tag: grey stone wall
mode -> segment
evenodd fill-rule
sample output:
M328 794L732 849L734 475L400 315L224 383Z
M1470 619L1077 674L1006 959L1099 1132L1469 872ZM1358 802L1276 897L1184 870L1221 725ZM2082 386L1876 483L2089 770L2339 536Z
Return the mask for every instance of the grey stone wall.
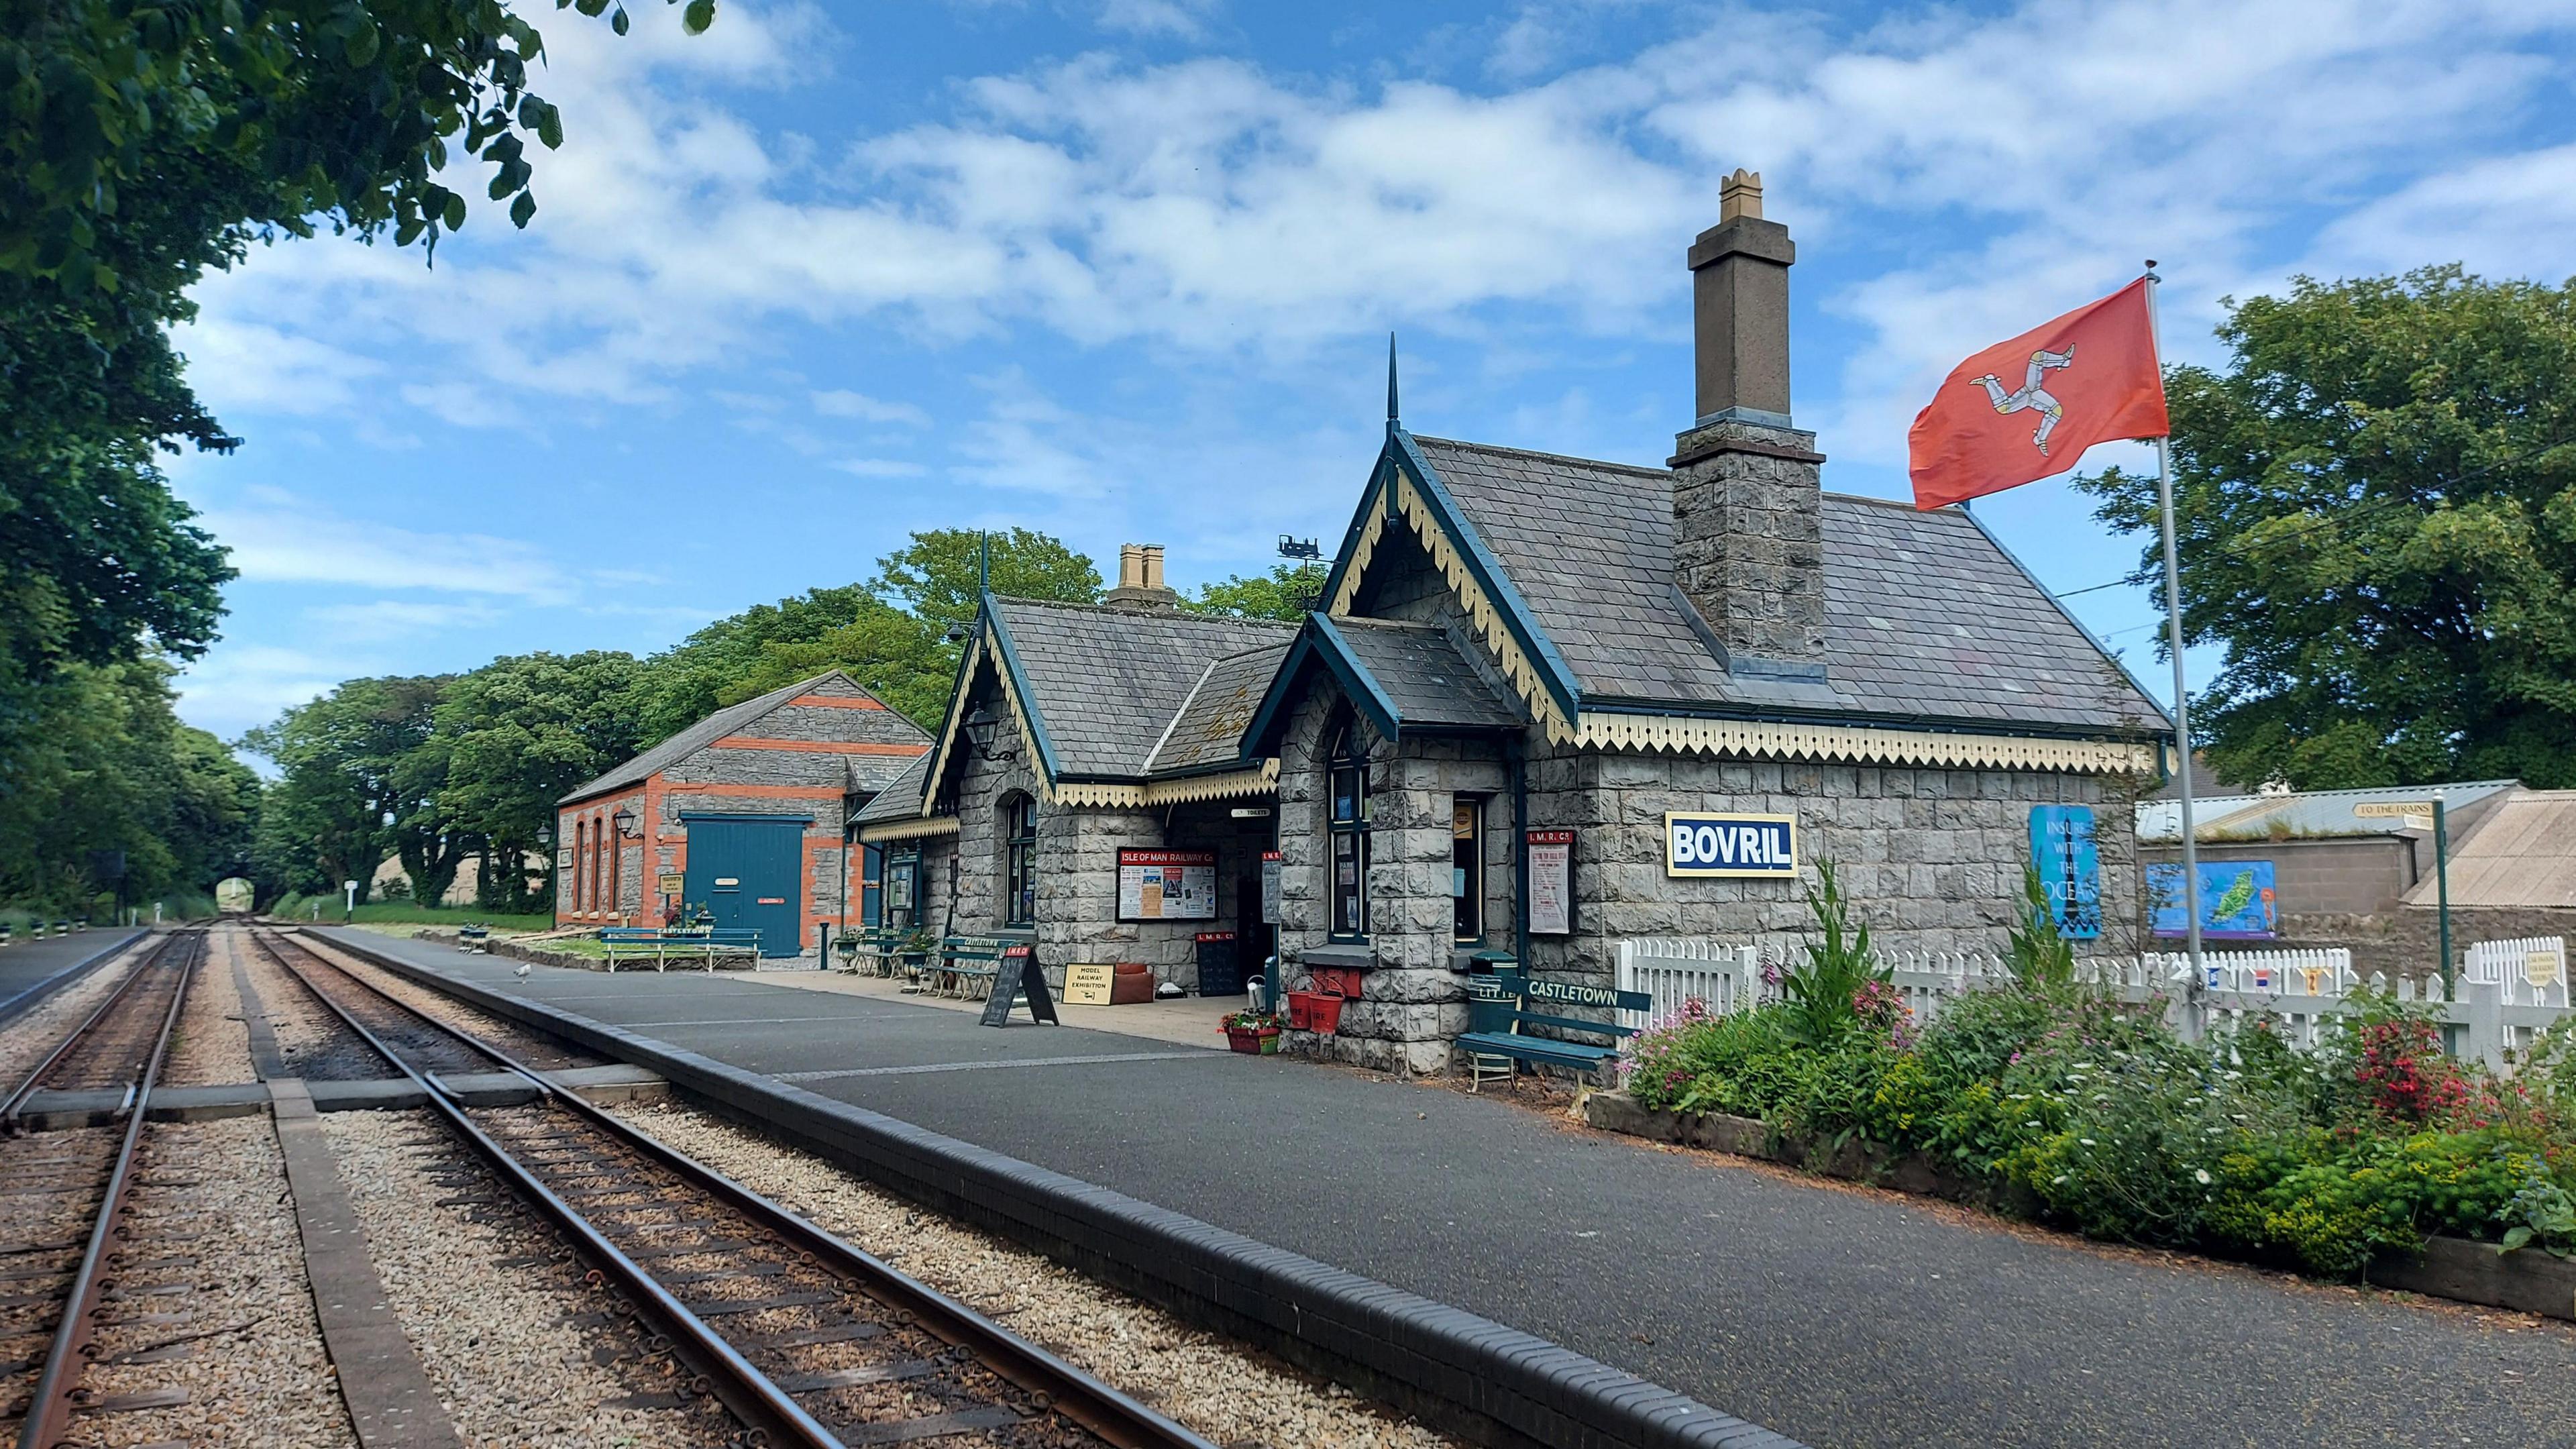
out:
M1808 663L1823 659L1824 601L1820 515L1820 460L1814 460L1812 432L1727 421L1694 430L1679 438L1673 488L1675 579L1730 654Z

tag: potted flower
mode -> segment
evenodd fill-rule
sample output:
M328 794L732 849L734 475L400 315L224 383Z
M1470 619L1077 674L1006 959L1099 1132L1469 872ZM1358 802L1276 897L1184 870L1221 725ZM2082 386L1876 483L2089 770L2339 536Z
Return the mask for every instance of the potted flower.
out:
M1249 1054L1276 1054L1283 1024L1275 1014L1247 1009L1229 1013L1221 1019L1221 1028L1228 1037L1232 1051Z

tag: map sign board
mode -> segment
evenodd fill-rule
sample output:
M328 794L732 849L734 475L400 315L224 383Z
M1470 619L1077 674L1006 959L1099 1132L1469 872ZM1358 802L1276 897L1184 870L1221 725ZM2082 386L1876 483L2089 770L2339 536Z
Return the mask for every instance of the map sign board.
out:
M2278 921L2274 863L2268 860L2202 861L2198 863L2201 936L2214 940L2267 940L2276 937ZM2152 900L2152 926L2155 936L2177 938L2187 936L2182 866L2165 862L2146 866L2146 884Z
M1121 849L1118 853L1118 890L1117 919L1122 922L1209 920L1216 918L1216 851Z

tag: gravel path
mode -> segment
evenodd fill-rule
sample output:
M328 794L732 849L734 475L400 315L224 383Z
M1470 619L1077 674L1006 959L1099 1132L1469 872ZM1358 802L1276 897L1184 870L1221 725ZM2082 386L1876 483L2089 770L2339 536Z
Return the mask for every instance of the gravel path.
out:
M207 950L194 975L160 1080L164 1085L189 1086L252 1082L258 1079L250 1054L239 993L231 971L232 954L240 940L233 931L215 930L208 932Z
M1354 1449L1358 1446L1430 1449L1451 1442L1422 1426L1217 1336L1198 1330L1035 1254L926 1213L817 1158L779 1146L712 1117L680 1106L640 1105L610 1109L658 1138L706 1162L1104 1379L1220 1444L1256 1443L1274 1449Z
M146 952L162 938L148 935L120 957L91 971L85 978L58 992L0 1033L0 1095L19 1084L25 1074L122 981L138 952Z
M300 1240L275 1138L264 1115L188 1125L150 1124L139 1151L137 1187L127 1211L128 1245L120 1257L120 1289L134 1301L116 1306L98 1358L82 1380L96 1396L178 1388L190 1395L183 1406L81 1417L70 1442L91 1449L183 1442L202 1449L336 1449L356 1444L319 1337L302 1264ZM166 1346L167 1357L119 1364L118 1357Z
M712 1401L681 1408L620 1406L636 1396L667 1393L669 1360L645 1360L623 1328L607 1316L609 1294L583 1285L579 1265L549 1229L514 1205L493 1207L505 1194L438 1122L421 1112L344 1112L321 1116L390 1302L459 1430L474 1449L591 1449L595 1446L711 1446L726 1442L735 1426Z

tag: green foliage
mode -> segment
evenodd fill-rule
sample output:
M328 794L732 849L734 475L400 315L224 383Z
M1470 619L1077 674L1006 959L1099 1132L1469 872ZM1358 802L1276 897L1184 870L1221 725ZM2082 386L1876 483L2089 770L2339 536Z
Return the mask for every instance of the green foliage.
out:
M1872 951L1867 924L1852 922L1848 900L1840 888L1836 864L1827 858L1817 863L1817 884L1806 892L1806 901L1818 935L1804 944L1804 962L1784 973L1780 984L1787 1011L1781 1026L1791 1038L1811 1047L1831 1046L1860 1025L1855 1002L1864 985L1888 981L1890 974Z
M1847 1031L1819 1045L1789 1002L1715 1019L1693 1005L1678 1022L1640 1036L1627 1058L1628 1091L1648 1107L1757 1117L1783 1136L1823 1146L1854 1136L1931 1155L1962 1175L2019 1193L2047 1217L2102 1239L2208 1249L2342 1276L2438 1232L2576 1254L2576 1120L2556 1090L2564 1045L2544 1042L2518 1078L2499 1082L2465 1071L2460 1093L2426 1093L2420 1118L2385 1110L2389 1042L2411 1043L2414 1014L2392 1002L2375 1006L2317 1053L2296 1049L2259 1019L2186 1044L2163 1027L2160 1003L2124 1004L2082 992L2017 984L1953 1001L1910 1047L1869 1032Z
M2576 786L2576 284L2486 283L2450 266L2326 285L2300 277L2288 296L2237 303L2218 333L2235 355L2225 372L2178 366L2168 376L2186 637L2224 643L2226 665L2194 712L2213 765L2228 778L2316 789L2511 776L2545 787ZM2102 500L2098 516L2124 531L2155 533L2155 477L2115 470L2078 482Z
M989 546L989 591L1007 597L1077 603L1097 603L1102 593L1103 578L1090 559L1049 535L1022 527L989 534L969 529L938 529L914 532L907 546L879 559L879 573L868 587L877 596L945 634L949 626L971 626L978 609L979 551Z
M1224 580L1201 585L1196 597L1181 606L1189 611L1223 616L1298 622L1316 608L1329 570L1321 562L1305 561L1274 566L1268 573L1254 576L1230 576Z
M445 771L436 802L446 828L471 836L483 863L476 897L483 906L524 913L552 893L553 871L538 871L533 891L529 872L511 865L543 853L538 833L553 826L556 801L568 791L631 757L641 745L638 711L642 669L632 657L619 652L593 651L566 656L542 652L500 659L449 682L432 713L432 725L444 748Z
M255 857L268 878L289 889L336 893L343 880L359 881L359 899L365 901L376 867L389 855L400 855L417 899L438 900L451 882L464 845L443 811L438 797L446 782L447 740L433 734L433 712L451 679L443 677L377 677L348 681L320 699L286 711L275 724L250 731L241 746L274 762L281 775L265 796Z
M822 587L772 605L759 605L711 623L645 663L639 686L639 735L646 745L669 737L724 705L731 690L759 670L768 650L816 643L852 621L873 597L863 585Z
M718 700L728 705L837 668L925 729L939 728L954 679L957 652L927 622L864 594L854 603L852 619L809 641L767 641L733 680L718 690Z
M2073 989L2075 960L2072 944L2063 937L2039 872L2027 863L2023 868L2023 899L2018 922L2009 932L2004 961L2017 983L2030 990L2061 993Z

